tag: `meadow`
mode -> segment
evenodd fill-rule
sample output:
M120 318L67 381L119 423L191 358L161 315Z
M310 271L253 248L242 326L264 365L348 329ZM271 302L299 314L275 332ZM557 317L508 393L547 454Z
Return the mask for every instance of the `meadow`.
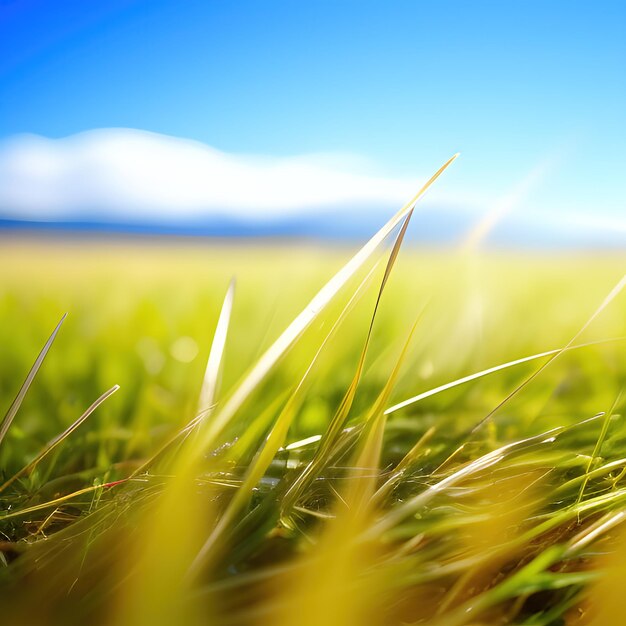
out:
M626 515L626 437L623 388L626 381L626 295L618 288L626 263L622 252L512 252L460 245L446 250L400 245L402 230L358 267L331 299L306 308L313 297L350 259L357 248L308 242L71 238L5 236L0 243L0 416L9 411L0 431L0 595L6 624L232 624L303 625L618 624L625 614L618 597L626 575L626 548L621 527ZM13 416L9 408L41 349L65 312L67 316ZM288 342L282 334L304 309L310 316ZM112 391L88 416L84 412L108 390Z

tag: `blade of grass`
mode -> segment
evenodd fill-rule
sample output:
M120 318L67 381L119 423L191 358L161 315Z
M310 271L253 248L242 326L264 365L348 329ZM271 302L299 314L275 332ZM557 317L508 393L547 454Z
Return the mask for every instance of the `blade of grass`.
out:
M381 606L381 588L385 583L384 576L372 567L376 561L376 549L364 549L357 540L369 523L374 510L372 497L380 474L380 463L386 419L383 410L393 388L416 326L417 321L412 328L391 375L387 380L365 422L342 493L336 492L335 512L328 519L310 554L304 553L284 583L276 586L275 616L269 622L283 626L297 622L308 625L326 623L338 626L346 624L371 624L372 613ZM304 606L308 607L306 618L299 620L299 613ZM332 615L328 615L329 605Z
M66 312L60 320L43 347L30 370L26 378L13 402L9 408L0 426L0 444L1 444L24 398L43 362L63 323L67 316Z
M159 458L177 442L184 441L189 434L212 412L214 400L217 392L223 357L230 321L235 288L235 280L231 279L222 304L211 346L199 397L198 408L196 416L160 446L158 450L136 469L130 476L134 477L144 472Z
M77 429L101 404L119 389L119 385L115 385L101 395L97 400L93 402L83 414L65 430L47 443L31 462L25 466L0 486L0 493L2 492L16 480L22 476L32 471L40 461L44 458Z
M542 372L557 358L564 352L569 349L580 336L619 294L626 285L626 273L605 298L600 305L564 347L554 354L550 356L546 362L542 364L539 368L512 391L493 409L470 430L469 437L473 434L484 424L503 406L523 389Z
M412 208L407 214L396 238L385 268L384 274L381 282L365 339L353 378L340 404L327 429L323 434L313 458L289 488L282 502L282 514L288 517L290 509L297 503L299 496L324 464L329 453L345 423L352 405L361 377L382 295L400 250L413 210Z
M622 523L626 520L626 511L623 510L606 514L594 523L570 540L567 550L567 556L571 556L579 552L588 545L594 541L607 531Z
M566 492L574 487L579 483L583 483L587 479L596 478L605 474L607 474L616 469L626 467L626 458L620 458L605 464L563 483L554 489L554 493L561 493ZM613 486L618 480L616 479L611 479Z
M198 414L210 410L214 402L218 389L220 373L222 368L223 355L231 317L235 286L235 280L231 278L222 306L215 331L209 355L200 394L198 409Z
M602 445L606 437L610 420L621 399L622 391L620 390L609 411L604 416L600 433L595 445L593 452L589 460L577 499L577 503L579 503L583 500L584 491L588 483L592 467L596 459L599 457Z
M494 366L436 387L396 404L386 410L385 413L390 414L417 402L447 390L511 367L528 362L559 353L614 341L620 341L626 339L626 337L619 337L609 339L590 342L576 345L572 345L539 353Z
M366 550L355 541L368 525L372 511L371 495L374 491L379 474L380 456L382 450L385 420L382 410L386 399L380 398L378 403L379 409L367 422L361 434L359 449L355 453L343 493L336 492L335 513L325 524L320 537L314 540L314 549L300 558L301 566L292 571L287 579L275 586L276 603L270 609L273 614L267 621L278 626L286 626L297 622L305 626L314 626L322 623L335 626L371 624L372 613L379 608L383 578L379 575L372 575L376 554L374 550ZM387 383L380 395L387 396L393 383ZM301 616L303 606L307 607L305 616Z
M372 497L378 503L396 485L399 479L403 476L406 471L413 463L417 455L434 434L436 430L433 425L420 437L414 445L401 460L394 469L392 474L380 487Z
M358 509L355 514L366 516L365 509L371 509L375 506L376 502L374 497L380 470L379 468L386 422L384 408L394 388L418 324L422 318L422 311L412 326L393 369L378 397L364 420L365 428L361 436L364 442L358 455L351 477L348 481L346 500L349 505Z
M50 507L54 507L82 495L106 488L112 488L127 482L130 479L123 479L114 481L100 485L94 485L80 489L69 494L35 505L21 509L17 509L3 512L0 512L0 521L17 517L46 509Z

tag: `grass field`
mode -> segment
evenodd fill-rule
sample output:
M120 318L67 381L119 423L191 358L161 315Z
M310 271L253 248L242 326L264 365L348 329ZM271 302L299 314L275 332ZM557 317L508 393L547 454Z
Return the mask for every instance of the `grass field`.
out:
M355 250L300 242L231 243L197 240L72 240L11 238L0 242L0 415L7 411L44 343L65 311L69 313L0 445L0 595L6 624L244 624L299 625L618 624L625 619L618 595L626 579L626 549L620 525L626 514L626 435L622 390L626 383L626 294L612 291L623 276L626 258L621 252L560 253L402 249L381 292L392 243L365 262L253 386L254 365ZM54 441L101 395L116 384L121 387L68 435ZM550 352L429 394L446 383L544 352ZM392 411L387 410L417 395L418 399ZM369 341L367 333L381 293Z

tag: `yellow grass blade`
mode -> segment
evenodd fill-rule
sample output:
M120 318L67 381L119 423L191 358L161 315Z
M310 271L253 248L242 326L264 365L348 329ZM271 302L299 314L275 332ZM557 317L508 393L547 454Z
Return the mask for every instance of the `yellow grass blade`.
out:
M229 284L222 306L214 334L201 389L199 396L198 408L196 416L180 430L171 437L148 459L143 463L132 473L133 477L144 472L175 443L187 437L212 411L221 371L223 355L231 316L233 299L234 299L235 282L233 278Z
M312 548L300 559L301 564L274 588L277 597L270 619L263 623L273 626L290 626L296 622L301 626L318 626L323 623L328 626L371 626L379 621L373 616L380 607L382 597L381 588L386 581L381 575L371 575L371 568L375 561L376 551L374 546L365 546L357 540L367 527L371 517L371 499L378 477L385 422L384 416L380 410L376 417L369 421L363 435L361 449L357 452L346 482L347 487L343 495L338 497L335 515L329 519L320 537Z
M229 284L223 303L218 320L212 343L205 373L201 389L197 414L209 411L213 404L218 390L219 377L222 367L223 354L228 332L232 310L235 286L235 282L233 278Z

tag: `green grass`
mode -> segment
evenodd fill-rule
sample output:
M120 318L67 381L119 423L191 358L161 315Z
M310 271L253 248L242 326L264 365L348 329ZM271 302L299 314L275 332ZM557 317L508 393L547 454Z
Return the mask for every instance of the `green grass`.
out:
M620 607L610 602L625 579L620 524L626 510L626 434L623 417L626 370L626 296L620 293L584 328L622 276L626 258L620 254L522 254L455 250L402 250L381 294L380 288L392 247L376 251L243 398L258 360L355 251L304 244L134 241L113 243L15 239L0 246L0 415L9 408L39 351L64 312L70 312L0 445L0 491L0 589L3 617L10 624L353 624L620 624ZM214 351L215 403L199 404L205 370L223 300L233 275L236 282L222 358ZM502 364L569 345L573 348L507 367L429 395L424 392ZM99 396L118 383L121 388L48 452L46 445L73 424ZM387 414L386 409L419 394L421 399Z

